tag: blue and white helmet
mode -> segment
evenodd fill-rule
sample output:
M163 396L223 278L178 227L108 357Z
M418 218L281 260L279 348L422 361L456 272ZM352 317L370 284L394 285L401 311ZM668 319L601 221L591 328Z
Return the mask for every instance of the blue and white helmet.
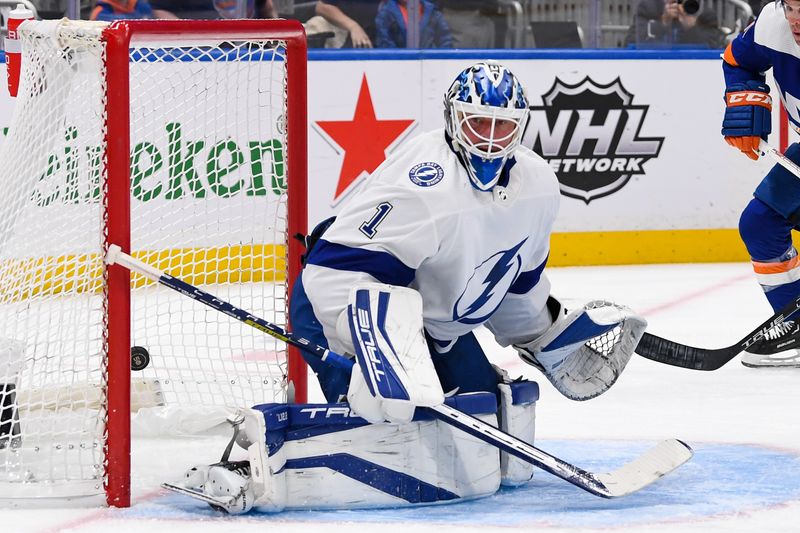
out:
M488 61L477 63L461 72L444 95L446 131L453 141L453 148L460 153L473 186L480 191L490 191L497 183L506 162L520 144L529 118L528 102L522 86L516 77L505 67L495 62Z

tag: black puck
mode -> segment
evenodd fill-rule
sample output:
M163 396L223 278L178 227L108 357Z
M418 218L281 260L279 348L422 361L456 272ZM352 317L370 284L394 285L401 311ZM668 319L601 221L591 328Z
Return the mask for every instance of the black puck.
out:
M131 371L141 371L149 365L150 361L150 355L146 348L139 346L133 346L131 349Z

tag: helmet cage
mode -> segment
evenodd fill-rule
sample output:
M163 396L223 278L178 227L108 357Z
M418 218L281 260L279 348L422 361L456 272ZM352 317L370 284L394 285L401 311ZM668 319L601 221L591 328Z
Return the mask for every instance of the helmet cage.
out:
M472 184L478 190L489 191L497 184L506 161L514 152L521 142L529 117L529 109L507 108L479 105L453 100L450 104L449 128L456 148L463 153L466 169ZM473 125L476 120L483 119L489 121L489 126L481 128L484 133L478 132ZM509 121L512 126L508 129Z
M450 117L453 133L453 139L468 153L479 156L484 159L504 158L511 154L520 144L529 116L529 109L512 109L480 105L454 100L451 104ZM491 123L485 130L488 134L477 132L473 125L476 119L484 119ZM506 131L505 123L513 124L512 129Z

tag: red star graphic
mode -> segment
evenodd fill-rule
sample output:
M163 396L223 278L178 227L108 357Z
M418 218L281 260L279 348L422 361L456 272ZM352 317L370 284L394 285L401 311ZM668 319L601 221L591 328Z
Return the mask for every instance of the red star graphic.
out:
M316 122L345 153L334 198L338 198L352 183L364 173L372 173L386 158L386 150L415 120L380 120L376 118L366 75L363 75L362 81L354 115L352 120L336 121L320 121Z

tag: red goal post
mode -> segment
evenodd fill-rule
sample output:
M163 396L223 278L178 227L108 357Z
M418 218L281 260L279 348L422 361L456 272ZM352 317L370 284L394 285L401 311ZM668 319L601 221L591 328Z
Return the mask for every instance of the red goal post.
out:
M277 40L286 42L286 116L288 195L293 202L288 212L287 248L288 290L290 295L293 280L299 275L301 268L300 257L303 251L295 233L306 234L307 216L307 49L304 29L298 21L281 20L184 21L180 20L149 21L116 21L102 32L107 44L106 52L108 164L109 176L130 176L130 151L129 50L132 42L145 40L193 41L206 36L217 38L222 35L231 40ZM129 412L130 394L130 273L118 264L108 267L108 290L117 296L109 305L108 344L108 412ZM125 507L130 505L130 423L123 418L110 416L107 425L108 441L116 444L109 447L107 458L107 501L109 505ZM288 386L294 389L294 401L305 402L307 394L307 370L298 349L289 347ZM108 212L130 213L130 180L111 177L108 188ZM124 252L130 253L130 216L109 217L107 244L118 244Z
M20 89L9 132L0 154L0 497L70 497L104 493L109 506L131 505L131 419L144 411L172 406L194 409L202 422L214 408L225 410L271 401L305 401L307 370L298 352L247 326L180 295L169 295L117 265L106 267L102 258L111 244L284 327L288 327L288 299L301 267L302 244L292 236L307 231L307 56L304 29L298 21L272 20L185 21L177 20L97 22L65 21L25 21L20 29L23 51ZM131 372L131 347L145 348L151 364Z

